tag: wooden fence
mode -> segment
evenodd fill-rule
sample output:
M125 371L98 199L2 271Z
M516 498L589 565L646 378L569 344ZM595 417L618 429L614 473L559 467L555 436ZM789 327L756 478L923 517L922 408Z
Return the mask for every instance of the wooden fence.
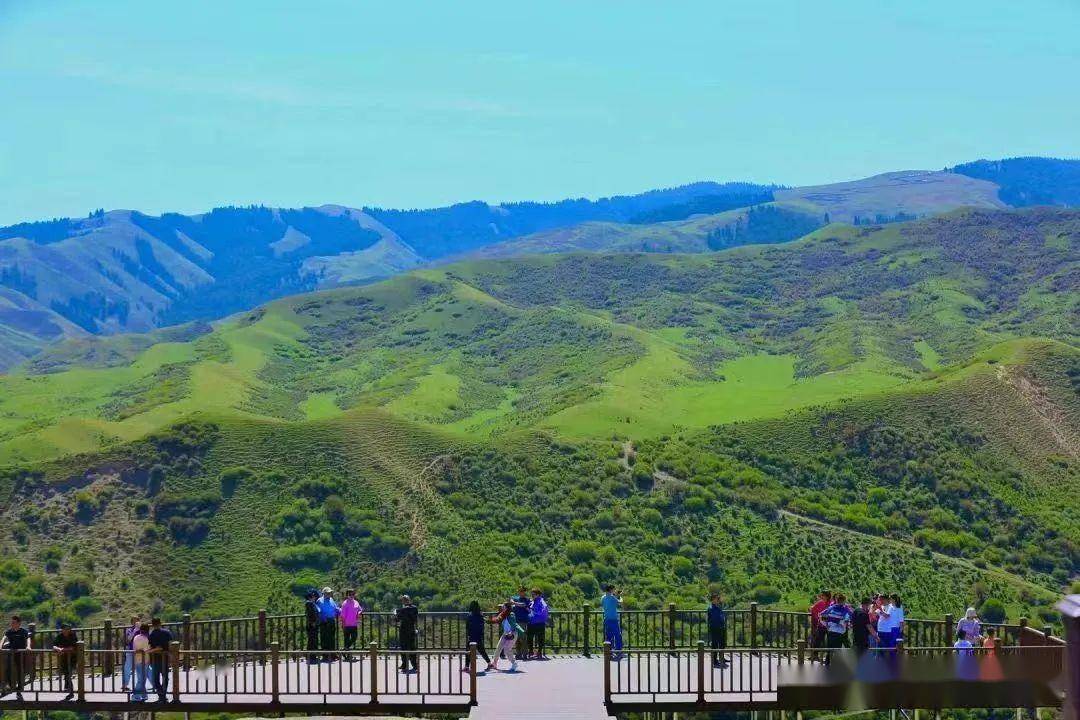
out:
M196 619L186 614L181 621L164 623L185 650L266 650L276 641L282 650L307 650L305 620L302 614L271 615L262 610L256 616L218 619ZM656 648L690 648L707 639L706 609L677 609L673 604L662 610L628 610L621 612L621 625L626 646ZM808 640L810 622L806 613L763 609L753 602L749 608L727 610L727 644L732 647L793 649L799 640ZM551 610L547 624L545 646L548 653L593 655L601 652L604 638L601 612L588 603L579 610ZM465 648L465 612L421 612L418 625L418 648L427 651ZM910 646L951 646L955 620L950 614L941 619L908 619L905 623L904 641ZM360 644L374 642L386 649L400 646L393 612L364 612L358 631ZM125 628L108 619L103 625L75 629L88 648L108 650L125 648ZM1022 635L1034 639L1026 619L1017 624L983 624L997 629L999 638L1007 645L1022 645ZM489 624L485 641L489 649L497 644L499 628ZM1036 633L1051 635L1049 627ZM337 641L340 648L342 640L339 628Z

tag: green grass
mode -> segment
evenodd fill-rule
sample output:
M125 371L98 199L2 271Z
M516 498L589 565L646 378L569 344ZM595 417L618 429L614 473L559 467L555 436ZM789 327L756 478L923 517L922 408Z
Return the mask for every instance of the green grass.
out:
M294 606L290 583L355 583L377 604L406 589L443 608L497 596L524 578L550 587L559 606L573 607L608 579L627 586L634 604L695 603L714 585L740 603L776 587L785 606L800 607L811 590L839 582L849 591L902 589L920 614L951 612L989 593L1017 612L1038 613L1077 574L1078 404L1077 298L1055 290L1076 270L1075 245L1043 238L1077 237L1073 214L1032 211L1001 216L971 213L885 229L828 228L787 246L749 247L712 255L574 255L460 263L367 286L287 298L223 322L186 340L118 336L58 349L16 373L0 376L0 491L7 502L0 545L36 571L60 548L59 567L43 581L52 597L29 609L44 618L64 615L63 579L87 574L110 614L155 602L214 615ZM287 568L272 559L283 547L338 547L342 556L329 570ZM202 498L214 501L179 521L153 514L165 498ZM306 483L329 487L342 499L295 508ZM221 474L241 466L250 470L231 493L222 491ZM591 560L570 559L570 542L591 543ZM879 502L882 491L900 499L893 507ZM820 560L831 548L842 547L842 557Z

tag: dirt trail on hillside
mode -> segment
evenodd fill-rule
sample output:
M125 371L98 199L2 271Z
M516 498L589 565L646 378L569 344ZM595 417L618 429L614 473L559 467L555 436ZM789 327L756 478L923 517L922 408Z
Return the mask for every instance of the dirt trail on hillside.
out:
M1023 374L1019 368L999 366L997 370L997 377L1013 388L1018 394L1021 400L1032 409L1036 417L1060 449L1073 458L1080 458L1080 439L1071 427L1066 412L1051 399L1043 386Z

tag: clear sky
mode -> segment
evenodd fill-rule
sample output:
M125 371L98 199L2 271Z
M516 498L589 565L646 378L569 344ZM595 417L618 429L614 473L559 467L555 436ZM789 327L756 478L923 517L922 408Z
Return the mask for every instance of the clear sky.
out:
M429 206L476 198L492 201L608 195L705 179L807 184L853 178L895 169L937 168L971 159L1033 154L1080 157L1080 0L707 0L488 2L201 0L0 0L0 223L87 212L96 207L193 212L224 204Z

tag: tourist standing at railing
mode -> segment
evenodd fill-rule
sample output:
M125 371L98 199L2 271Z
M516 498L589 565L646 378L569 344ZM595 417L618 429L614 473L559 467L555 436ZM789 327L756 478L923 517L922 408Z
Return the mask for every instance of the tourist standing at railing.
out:
M319 661L318 655L313 653L318 650L318 630L319 612L316 603L318 597L318 593L313 587L305 595L305 615L306 649L309 653L307 657L308 662L316 665Z
M361 604L355 599L355 590L348 588L345 592L345 599L342 604L340 613L343 636L343 648L346 652L345 660L353 663L354 657L348 652L355 649L358 637L358 629L364 610Z
M72 680L72 675L75 669L77 645L78 639L70 623L62 623L60 631L54 638L53 649L57 656L57 664L63 683L64 689L67 693L65 701L74 700L74 688Z
M810 646L813 648L819 648L824 647L826 634L826 630L824 624L821 619L821 615L831 603L832 595L831 591L823 591L818 594L816 601L808 608L810 627Z
M877 638L876 624L873 619L872 610L872 601L868 598L863 598L859 607L854 610L851 615L852 643L853 648L860 653L865 652Z
M0 695L0 699L13 691L19 701L23 699L22 690L25 679L25 673L28 666L29 651L32 646L32 639L27 629L22 627L20 615L12 615L9 628L5 631L0 649L6 657L6 665L8 686Z
M603 623L604 641L611 644L612 652L612 660L620 660L623 643L620 621L620 607L622 601L613 585L607 585L600 602L602 611Z
M526 586L519 586L516 596L511 598L512 610L518 625L524 628L528 627L531 603ZM515 653L518 658L527 659L526 638L526 633L522 633L517 639L515 645Z
M125 631L125 638L124 647L125 649L122 676L122 691L127 692L131 689L133 676L133 664L132 643L134 638L139 632L142 623L140 615L132 615L130 624Z
M500 655L505 656L511 663L509 672L516 672L518 668L514 649L519 637L524 635L524 631L513 612L513 602L508 602L503 605L500 624L501 634L499 644L494 655L493 661L489 663L487 670L497 671Z
M821 613L820 617L826 629L826 638L825 647L829 649L838 649L851 646L848 635L848 631L851 626L852 609L846 604L846 595L836 593L831 604Z
M150 628L148 624L143 624L137 628L131 642L132 673L134 680L134 691L131 697L132 702L143 702L147 700L147 680L150 673L149 661L150 657L150 642L149 638Z
M996 636L997 632L995 628L991 627L987 627L985 630L985 636L982 642L982 647L987 650L992 654L996 652Z
M402 652L400 671L404 673L419 672L419 664L416 652L418 645L418 623L419 611L409 595L402 595L400 599L401 604L395 611L395 621L398 627L399 643Z
M530 591L532 597L527 621L526 632L529 658L539 660L546 659L545 648L546 627L549 617L549 606L540 588L534 588Z
M980 644L982 637L982 630L981 623L974 607L968 607L964 616L957 621L955 629L958 638L959 634L962 630L968 639L975 644Z
M960 655L973 655L973 643L969 640L965 630L957 630L957 638L953 645Z
M468 672L470 668L468 646L475 643L478 658L483 658L489 668L492 664L485 645L485 633L486 621L479 602L474 600L469 607L469 613L466 619L466 648L465 663L463 667L463 672Z
M721 668L727 666L727 659L721 651L726 650L727 620L727 613L723 606L721 594L713 592L710 596L710 603L707 609L707 621L709 641L712 651L712 663L713 667Z
M166 702L169 679L170 661L169 656L171 644L173 640L171 632L162 626L161 619L156 617L151 620L152 628L148 637L149 641L151 662L150 667L152 680L160 702Z
M894 608L892 615L893 621L893 646L895 646L904 639L905 623L905 608L901 598L898 594L891 594L891 601Z
M901 599L898 595L886 596L886 604L881 610L878 623L878 633L880 640L880 647L887 648L895 648L902 637L904 620L904 611Z
M316 603L316 607L318 611L318 621L320 649L323 653L322 658L324 662L332 662L337 659L334 653L336 649L337 623L341 612L341 607L333 598L333 589L327 586L323 588L322 595Z

